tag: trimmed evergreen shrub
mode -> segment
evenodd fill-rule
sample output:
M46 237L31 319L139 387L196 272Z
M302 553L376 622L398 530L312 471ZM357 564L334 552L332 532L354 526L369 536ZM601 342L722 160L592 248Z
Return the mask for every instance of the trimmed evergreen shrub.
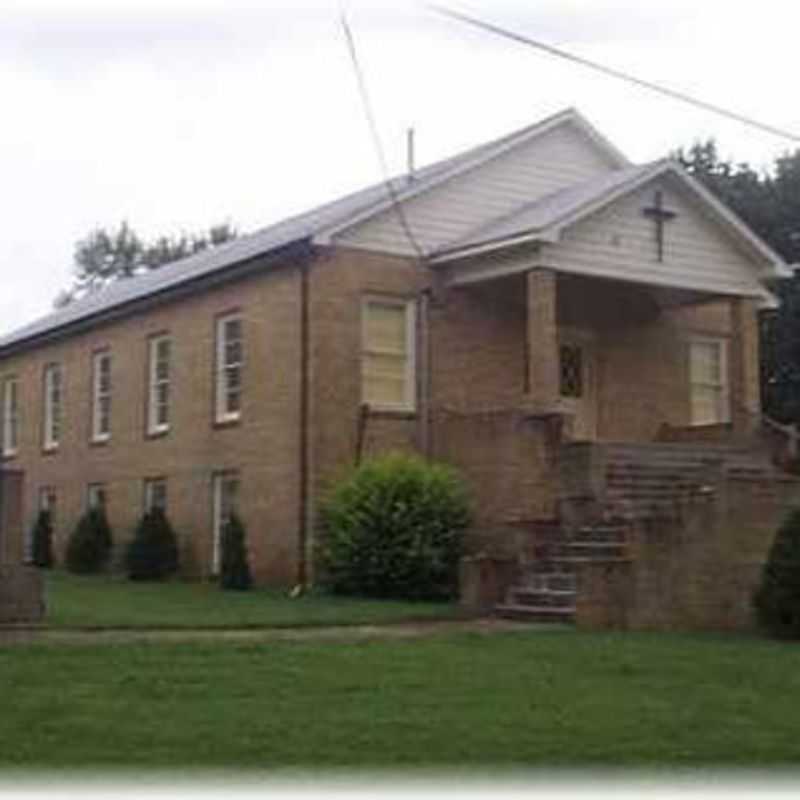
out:
M229 520L222 530L221 545L220 585L222 589L236 590L247 590L251 588L252 580L246 546L246 533L242 523L236 514L232 513Z
M447 466L429 463L417 457L393 454L365 462L335 488L322 503L320 513L322 531L321 560L327 585L335 593L412 600L450 599L457 595L458 564L462 553L462 534L470 519L468 501L464 485L455 472Z
M164 511L156 507L145 513L137 526L134 537L127 546L125 557L125 564L129 580L161 580L174 574L178 568L178 547L176 535Z
M793 510L780 527L773 542L763 569L761 583L754 597L754 603L759 623L764 630L777 638L800 639L800 510Z
M41 510L38 515L37 519L31 534L32 552L32 564L41 568L48 568L52 567L54 562L52 550L52 525L51 514L49 510Z
M88 574L102 571L107 564L111 553L112 541L112 534L103 508L90 509L79 521L68 542L66 554L66 566L71 572Z

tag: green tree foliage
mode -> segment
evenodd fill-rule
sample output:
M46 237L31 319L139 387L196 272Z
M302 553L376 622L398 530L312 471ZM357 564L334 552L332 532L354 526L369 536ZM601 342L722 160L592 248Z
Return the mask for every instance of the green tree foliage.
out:
M456 596L458 563L462 552L462 534L470 519L465 486L451 469L443 465L428 463L416 457L395 454L367 461L333 489L321 506L322 541L321 552L327 584L337 593L396 599L448 599Z
M32 563L36 566L42 568L48 568L52 567L54 562L52 550L52 523L50 510L41 510L38 515L32 533Z
M98 228L76 244L74 255L74 275L73 286L60 294L55 301L56 307L61 307L80 297L102 288L115 280L128 278L162 266L231 240L238 235L236 230L227 223L214 226L203 232L192 234L183 233L177 236L161 236L150 242L145 241L123 221L116 229Z
M179 559L177 537L164 511L156 507L145 513L137 526L136 531L126 550L125 561L128 577L132 580L161 580L170 576L177 572Z
M92 509L82 516L69 539L66 554L66 565L71 572L87 574L100 572L105 568L110 557L112 545L112 533L103 508Z
M243 524L234 512L222 530L221 549L220 588L231 590L247 590L251 588L252 580L248 559L246 544L246 534Z
M764 630L776 637L795 639L800 638L800 510L793 510L778 531L763 569L761 583L754 597L754 602L759 622Z
M791 265L800 262L800 151L777 158L771 170L758 172L746 163L735 164L720 158L714 141L696 143L686 150L680 149L674 154L686 169L724 202ZM776 310L763 312L761 316L761 375L762 397L766 413L782 422L800 424L800 279L796 276L780 282L773 287L781 306Z

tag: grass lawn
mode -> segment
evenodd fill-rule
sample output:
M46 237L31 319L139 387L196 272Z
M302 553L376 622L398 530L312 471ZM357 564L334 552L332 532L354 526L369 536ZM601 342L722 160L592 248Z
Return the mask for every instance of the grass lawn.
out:
M79 627L183 628L194 627L267 627L366 624L416 619L451 618L458 614L457 605L442 603L417 603L361 600L314 594L291 600L283 593L262 589L245 592L221 591L215 584L182 582L150 583L131 582L121 577L77 576L55 571L46 576L47 625L60 628Z
M0 685L5 686L0 724L0 764L4 767L224 767L265 769L279 767L465 767L606 766L797 765L800 755L800 648L746 637L579 633L567 630L493 635L461 634L415 640L348 643L29 645L0 648Z

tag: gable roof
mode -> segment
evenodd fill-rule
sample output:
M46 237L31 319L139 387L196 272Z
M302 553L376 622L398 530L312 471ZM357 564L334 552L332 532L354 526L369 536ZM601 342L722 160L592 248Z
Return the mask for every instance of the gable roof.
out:
M257 259L278 254L298 243L323 246L331 244L338 233L393 206L395 199L402 202L424 193L521 145L532 141L563 125L570 125L582 133L608 160L611 171L599 177L521 207L503 219L490 220L472 231L461 241L445 246L433 260L445 260L450 254L491 242L501 242L516 234L556 236L554 226L574 213L580 213L612 199L650 175L655 166L635 167L576 110L569 108L534 124L416 171L413 176L395 177L388 182L381 182L234 240L141 275L118 281L63 308L54 311L0 338L0 352L80 327L84 327L139 307L141 303L168 297L197 283L222 278ZM747 240L757 239L741 222L729 221L734 216L698 184L694 189L716 208L720 217L741 229L740 234Z
M791 271L780 256L699 182L691 176L675 160L663 159L649 164L632 166L599 176L534 201L501 218L494 219L438 252L431 255L433 263L448 261L474 254L529 241L556 242L564 229L580 221L652 180L667 175L673 176L693 194L699 198L712 216L752 254L773 268L776 277L789 277Z

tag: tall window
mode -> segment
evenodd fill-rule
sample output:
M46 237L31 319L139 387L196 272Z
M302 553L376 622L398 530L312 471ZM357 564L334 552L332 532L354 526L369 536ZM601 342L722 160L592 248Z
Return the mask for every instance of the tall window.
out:
M2 454L7 457L17 454L19 439L19 383L17 378L10 377L4 380L2 386Z
M413 301L389 298L369 298L364 301L362 311L362 400L371 407L388 410L414 411L416 403L415 370L415 307Z
M46 450L55 450L59 444L61 432L63 385L63 372L60 364L50 364L45 367L44 378L44 428L43 445Z
M165 512L167 505L167 483L165 478L153 478L151 479L146 479L144 483L144 496L145 512L149 512L155 508L158 508Z
M691 424L696 425L705 425L725 423L730 420L730 409L727 370L727 356L726 341L722 339L700 338L690 341L690 372Z
M238 420L241 414L242 374L243 362L243 340L242 319L240 315L234 314L217 319L216 339L216 422L224 422Z
M107 493L105 484L101 483L93 483L88 485L87 496L87 501L89 510L107 510Z
M170 424L170 379L172 346L171 339L167 336L159 336L150 339L149 346L149 386L148 409L148 433L153 434L163 433L169 430Z
M214 473L212 486L213 496L213 532L211 573L218 574L221 563L221 545L222 533L226 524L230 519L232 512L236 510L239 491L239 473L234 471Z
M100 352L93 355L93 377L92 381L93 389L92 418L92 440L98 442L107 441L111 434L111 355L107 352Z

